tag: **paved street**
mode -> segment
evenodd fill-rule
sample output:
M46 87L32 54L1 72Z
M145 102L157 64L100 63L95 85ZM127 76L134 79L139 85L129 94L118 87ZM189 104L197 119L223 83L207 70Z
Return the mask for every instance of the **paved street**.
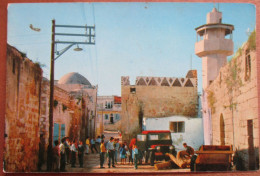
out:
M190 172L190 170L188 169L176 169L158 170L160 171L155 170L154 166L146 165L138 165L138 169L136 170L134 169L134 165L130 165L129 166L128 161L126 165L121 165L120 163L116 165L116 168L108 168L107 162L106 161L104 165L105 167L104 169L100 169L99 166L99 154L90 154L84 156L84 167L82 168L79 167L78 161L77 160L76 168L71 168L70 165L67 165L66 168L67 172L77 172L84 173L82 172L101 173L114 173L133 172Z

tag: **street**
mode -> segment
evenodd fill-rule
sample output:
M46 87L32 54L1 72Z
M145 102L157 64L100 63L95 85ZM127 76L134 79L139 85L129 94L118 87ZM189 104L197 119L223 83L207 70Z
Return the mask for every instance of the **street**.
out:
M67 172L73 172L84 173L88 172L95 173L115 173L136 172L134 173L143 172L190 172L190 169L175 169L159 170L155 170L154 166L146 165L138 165L138 169L136 170L134 169L134 165L132 165L128 164L128 159L126 165L121 165L119 161L118 164L114 165L117 167L115 168L108 168L107 162L105 161L104 167L103 169L99 168L99 154L89 154L84 156L84 167L82 168L79 167L78 161L77 160L76 167L77 168L71 168L71 165L66 165L66 168Z

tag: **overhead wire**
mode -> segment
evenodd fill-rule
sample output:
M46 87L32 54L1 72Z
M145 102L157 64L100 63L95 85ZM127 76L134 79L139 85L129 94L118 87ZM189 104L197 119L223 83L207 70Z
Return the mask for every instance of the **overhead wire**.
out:
M86 8L86 3L83 3L81 6L82 13L83 15L83 19L86 23L86 25L88 25L88 21L89 22L87 17L88 17L86 12L87 6ZM91 53L91 48L88 44L87 49L88 47L88 52L90 64L89 63L90 66L90 70L92 76L94 72L93 69L93 65L92 61L93 63ZM87 31L86 32L87 34Z
M97 39L96 41L96 28L95 30L95 47L94 45L95 50L95 54L96 68L96 82L99 83L99 76L98 61L98 55L96 43ZM95 10L94 3L92 3L92 8L93 16L94 26L96 27Z

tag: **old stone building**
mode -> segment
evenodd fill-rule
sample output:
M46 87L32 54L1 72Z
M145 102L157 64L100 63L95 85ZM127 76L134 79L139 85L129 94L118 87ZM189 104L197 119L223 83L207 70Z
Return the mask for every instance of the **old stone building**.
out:
M44 152L44 160L46 161L47 150L49 135L49 107L50 87L48 79L42 77L42 70L39 65L26 58L25 54L20 52L14 47L7 45L7 67L6 98L5 133L5 144L4 155L5 171L10 172L30 172L37 171L37 167L39 160L39 152ZM76 139L86 140L86 136L95 137L95 123L97 95L97 86L92 86L87 79L77 73L69 73L60 79L54 86L53 136L53 140L61 140L63 136L68 136L71 140ZM39 145L40 141L44 144L44 148L39 151Z
M130 140L130 138L135 137L137 133L141 132L143 128L143 118L157 118L168 117L176 115L191 117L197 117L198 100L197 85L197 70L190 70L185 78L163 77L136 77L136 85L130 85L129 77L122 77L121 80L122 109L122 122L121 128L123 140Z
M66 91L54 85L54 99L53 122L53 141L57 140L61 141L62 137L68 136L70 139L79 138L80 135L79 132L81 113L81 104L76 100ZM41 106L40 129L40 133L44 139L45 145L46 151L47 149L48 142L49 136L49 106L50 88L49 81L45 78L43 78L41 92Z
M212 125L212 144L223 145L233 145L233 149L242 160L243 164L243 169L254 169L259 168L259 136L258 113L257 81L256 58L256 52L249 47L249 43L246 43L237 53L237 55L225 66L221 69L218 76L207 89L208 94L207 99L211 117Z
M204 65L202 65L205 76L203 79L203 88L202 107L204 123L205 144L222 145L232 145L235 153L234 158L234 163L238 170L253 170L259 168L259 130L258 113L257 77L256 58L255 30L251 35L248 40L236 53L231 60L227 63L226 56L233 54L233 45L232 38L225 38L225 36L231 33L234 28L232 25L223 24L221 23L222 13L217 11L215 8L207 16L207 25L197 28L196 29L198 34L202 35L204 39L199 42L207 42L207 48L202 46L198 41L195 45L195 51L198 56L202 57ZM213 62L216 64L209 64ZM216 71L211 72L212 69ZM209 29L204 29L208 27Z
M5 126L5 139L4 158L5 166L4 170L9 172L37 171L38 155L40 134L39 133L40 104L42 71L38 64L35 64L25 56L25 54L20 52L15 48L7 44L7 51L6 94L6 103Z
M121 122L120 124L121 116L121 97L115 96L98 96L97 101L97 110L98 116L97 131L97 135L99 135L103 134L104 130L115 131L116 131L120 130Z
M57 82L56 82L55 86L56 86L67 91L76 102L81 105L80 112L81 116L79 124L82 126L78 128L80 129L80 138L81 140L85 140L87 136L91 137L95 137L96 127L97 122L96 118L97 114L97 94L98 86L94 86L84 77L78 73L73 72L65 75Z

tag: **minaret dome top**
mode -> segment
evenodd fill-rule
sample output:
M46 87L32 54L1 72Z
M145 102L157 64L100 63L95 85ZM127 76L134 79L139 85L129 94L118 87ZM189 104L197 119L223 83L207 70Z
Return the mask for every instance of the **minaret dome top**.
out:
M220 12L214 7L211 12L210 11L207 15L207 24L212 24L221 23L222 21L222 13Z

